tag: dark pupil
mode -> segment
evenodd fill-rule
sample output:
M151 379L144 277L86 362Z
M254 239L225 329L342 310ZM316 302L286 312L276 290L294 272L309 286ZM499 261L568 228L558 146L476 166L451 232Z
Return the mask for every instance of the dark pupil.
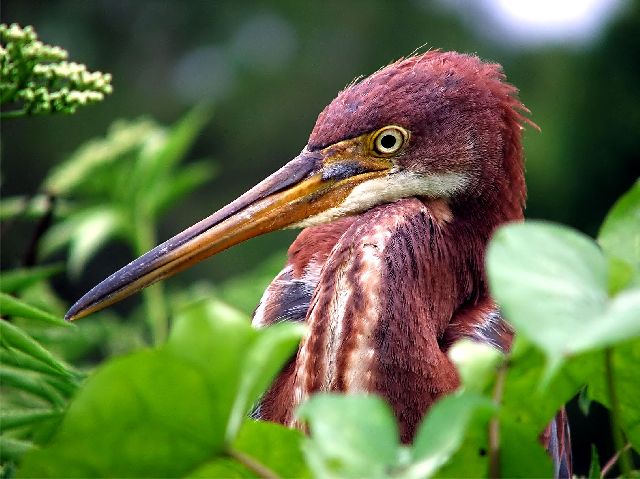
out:
M388 134L382 137L380 141L381 146L386 149L390 149L394 147L396 144L397 140L395 136Z

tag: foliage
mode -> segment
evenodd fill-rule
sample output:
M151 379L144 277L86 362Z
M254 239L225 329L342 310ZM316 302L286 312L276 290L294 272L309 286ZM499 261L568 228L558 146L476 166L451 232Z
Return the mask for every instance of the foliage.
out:
M620 451L628 441L635 450L640 449L640 409L636 400L640 393L635 369L640 357L640 267L637 254L640 211L640 181L611 210L596 241L563 226L536 222L505 226L495 236L488 253L488 272L493 294L518 333L513 350L504 357L488 346L462 341L448 352L461 371L462 388L438 402L427 414L412 445L401 445L392 412L381 399L371 396L315 395L299 409L299 419L307 423L310 435L246 418L250 410L294 350L304 330L300 324L284 324L258 331L251 329L247 315L220 298L222 294L244 303L266 273L261 270L215 289L205 285L170 295L160 288L144 297L145 311L131 313L127 324L111 311L71 327L61 321L62 308L47 281L61 270L56 266L40 266L3 273L1 305L2 312L0 352L2 361L2 474L22 477L137 476L194 477L372 477L551 476L552 465L537 439L559 408L586 385L587 396L608 406L613 417L612 430ZM105 138L89 142L50 174L41 190L65 201L65 207L41 241L44 255L68 246L70 274L82 272L90 258L111 239L123 239L136 256L155 243L155 223L166 208L213 174L204 163L180 164L208 116L208 109L197 108L168 130L147 119L115 124ZM118 354L102 350L107 359L95 369L89 358L98 343L109 343L112 337L139 338ZM153 347L146 346L139 326L150 317ZM630 475L633 466L626 452L619 459L624 475ZM168 339L163 338L169 329L163 304L169 304L174 319ZM274 271L278 265L268 260L266 270ZM28 213L16 209L7 216Z
M2 118L58 113L73 114L78 107L99 102L107 95L112 93L111 75L100 72L89 72L85 65L66 61L69 53L60 47L47 45L38 40L38 37L32 26L22 27L15 23L10 25L0 24L0 105L10 104L13 110L2 112Z

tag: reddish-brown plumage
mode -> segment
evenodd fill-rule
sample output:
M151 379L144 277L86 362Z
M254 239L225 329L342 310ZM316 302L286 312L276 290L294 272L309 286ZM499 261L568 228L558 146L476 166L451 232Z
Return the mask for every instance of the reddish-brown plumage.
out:
M401 60L346 88L321 113L305 148L297 157L230 204L121 268L82 297L67 313L68 319L80 318L120 300L147 285L171 275L204 258L257 235L290 226L320 225L304 230L290 248L288 263L267 289L253 317L257 327L280 321L305 321L310 327L298 350L254 411L260 417L295 426L294 409L316 391L361 391L378 393L389 401L398 419L402 441L410 442L422 417L435 400L459 386L457 371L445 353L458 338L469 337L507 351L513 335L489 295L484 268L485 249L494 230L505 222L522 220L526 193L521 143L524 106L516 98L516 88L507 83L499 65L484 63L474 56L434 51ZM565 417L560 415L543 434L561 475L571 474Z
M399 421L402 441L410 441L427 408L440 396L458 387L458 374L445 353L454 341L464 336L487 342L505 351L510 347L512 332L490 298L484 270L485 248L495 228L503 223L522 219L526 191L520 137L525 109L515 96L517 89L506 83L500 65L482 63L477 57L452 53L431 52L393 63L341 92L321 113L306 146L311 152L390 124L400 125L412 133L408 147L397 160L401 167L424 174L459 173L472 178L464 191L446 198L408 198L375 207L356 216L304 230L290 248L286 273L291 280L305 282L313 293L304 298L308 307L304 315L293 319L306 321L310 329L298 352L263 399L259 413L264 418L292 425L294 408L310 394L317 391L368 391L380 394L389 401ZM274 288L265 294L258 323L265 324L279 319L264 314L266 304L280 300Z
M398 161L404 168L425 174L458 173L472 177L467 189L449 198L408 198L370 209L358 216L304 230L290 249L290 279L307 280L313 290L304 319L311 329L298 354L263 400L261 416L290 424L294 408L306 395L319 390L363 390L380 393L390 401L399 419L403 441L410 440L426 409L442 394L454 390L458 384L457 372L445 354L452 341L464 336L488 340L504 349L510 344L510 330L500 318L488 294L483 264L486 245L494 229L503 222L522 219L525 190L520 134L524 108L515 97L516 89L505 82L499 65L482 63L477 57L452 53L431 52L393 63L341 92L321 113L307 145L312 151L393 123L411 131L411 141ZM260 323L270 322L263 312L276 309L264 306ZM269 291L263 302L269 303ZM364 358L354 361L354 354Z

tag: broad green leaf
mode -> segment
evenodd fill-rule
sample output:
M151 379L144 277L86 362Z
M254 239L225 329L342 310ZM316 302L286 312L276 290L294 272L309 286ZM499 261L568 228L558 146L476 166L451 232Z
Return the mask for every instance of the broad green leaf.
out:
M189 473L185 477L189 479L210 479L214 478L237 479L252 479L260 476L254 472L228 456L220 456L206 463L200 467Z
M30 442L8 437L3 434L0 438L0 461L4 462L12 460L16 461L22 457L25 453L34 448L34 444Z
M112 360L90 377L72 402L57 434L48 446L25 456L19 477L124 477L175 477L183 475L222 450L227 415L217 407L215 394L203 372L184 359L165 350L139 352L130 356Z
M490 400L474 393L463 392L454 394L443 398L435 403L420 426L412 447L412 464L405 472L406 477L424 478L431 477L448 461L461 446L469 425L475 414L483 414L486 418L495 407Z
M36 424L48 419L59 417L62 413L59 411L48 409L3 409L0 412L0 430L5 431L28 425Z
M244 453L254 458L282 477L294 477L301 478L312 476L305 462L302 447L303 442L306 438L300 431L287 428L280 425L266 422L246 420L240 429L239 433L232 445L233 449Z
M181 476L200 469L223 452L225 432L244 363L244 357L259 333L251 328L245 316L228 314L233 311L219 301L211 300L192 305L181 312L167 344L158 350L142 351L127 357L112 360L93 374L73 400L57 434L48 446L27 456L20 474L25 477L38 476L155 476L170 477Z
M61 361L57 359L46 349L21 329L7 321L0 320L0 344L8 348L12 348L17 349L40 361L53 368L63 375L72 375L72 373L66 365Z
M318 394L313 396L298 409L298 416L307 422L310 428L311 438L305 442L304 451L309 466L317 477L385 477L398 460L399 437L395 418L386 403L378 397L366 395L352 395Z
M503 356L495 347L467 339L463 339L455 343L450 349L447 354L454 363L460 375L462 384L466 391L474 391L481 394L495 374L496 369Z
M489 465L488 423L489 419L488 414L479 414L475 413L472 417L466 428L462 442L459 448L444 465L437 471L437 478L483 477L487 476Z
M533 435L519 424L509 419L502 418L500 422L500 477L515 478L530 478L534 477L547 478L556 477L553 473L552 461L540 443L537 435Z
M179 313L167 344L167 349L189 361L202 370L204 375L209 378L212 391L216 398L216 406L227 427L245 366L247 354L255 343L258 333L250 325L248 317L215 298L210 298L185 308Z
M14 293L42 280L60 273L63 269L62 265L56 264L56 265L28 268L23 268L7 271L3 271L0 277L0 291L4 293Z
M638 399L640 395L640 383L638 373L638 366L640 362L640 339L615 347L612 352L613 382L619 404L621 426L635 449L640 451L640 403ZM592 361L594 371L589 375L587 385L587 393L592 398L611 408L611 403L607 385L604 353L598 353L597 361Z
M532 439L537 438L563 405L579 392L589 375L594 373L593 365L594 353L581 354L567 361L549 381L544 382L545 376L545 359L541 351L533 347L523 337L517 337L513 347L513 351L509 358L509 366L506 372L501 404L502 416L514 423ZM535 407L530 406L535 403Z
M601 227L598 237L598 242L607 254L625 261L636 268L640 268L640 180L637 180L630 190L623 195L615 204L609 212Z
M505 315L517 330L546 353L551 370L570 356L582 352L600 348L640 335L640 322L636 316L637 299L635 294L618 296L610 302L607 293L607 263L595 242L583 235L566 227L538 222L529 222L525 224L512 224L499 229L490 245L488 253L488 270L492 293L500 305Z
M252 328L248 317L215 298L210 298L181 309L177 314L166 348L172 353L183 358L202 370L206 377L210 379L211 386L219 389L216 393L218 406L229 414L239 386L241 373L246 354L256 339L258 333Z
M240 429L238 436L230 446L234 450L247 456L281 477L288 477L305 478L312 476L306 464L302 451L302 444L305 438L303 434L299 431L286 428L280 425L266 422L246 420ZM209 462L187 476L193 478L231 477L248 478L255 477L256 473L247 469L238 462L226 457Z
M60 326L71 326L71 324L56 316L33 306L5 293L0 293L0 315L4 316L19 317L41 321Z
M626 288L640 288L640 269L634 267L630 264L616 257L608 257L608 288L610 296L614 296Z
M243 365L239 389L236 396L227 430L227 441L231 441L236 435L252 404L256 402L295 351L305 331L304 325L296 323L288 323L284 322L260 330L259 336L246 353L246 358Z

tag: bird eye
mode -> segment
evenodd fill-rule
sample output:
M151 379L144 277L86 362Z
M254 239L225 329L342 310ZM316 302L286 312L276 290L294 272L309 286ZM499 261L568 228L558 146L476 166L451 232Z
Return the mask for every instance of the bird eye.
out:
M407 136L407 132L399 127L391 126L383 129L376 133L373 144L375 152L383 156L394 154L402 147L406 140Z

